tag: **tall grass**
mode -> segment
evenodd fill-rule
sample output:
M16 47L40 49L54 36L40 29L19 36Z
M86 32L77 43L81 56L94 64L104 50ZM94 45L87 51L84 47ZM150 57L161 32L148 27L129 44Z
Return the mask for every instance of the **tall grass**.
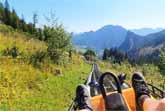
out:
M0 35L0 110L7 111L62 111L67 110L74 97L75 91L77 84L83 83L83 82L87 77L91 67L87 64L83 62L82 58L78 55L73 54L72 60L68 63L64 65L59 66L59 65L52 64L49 58L45 58L41 63L39 63L40 67L35 67L27 60L39 52L46 51L48 46L43 42L33 39L24 34L14 31L6 26L0 25L0 29L4 29L6 30L1 30ZM19 55L17 58L12 58L10 55L8 56L3 55L3 51L11 48L15 45L18 49ZM57 71L60 70L60 74L61 75L57 76Z

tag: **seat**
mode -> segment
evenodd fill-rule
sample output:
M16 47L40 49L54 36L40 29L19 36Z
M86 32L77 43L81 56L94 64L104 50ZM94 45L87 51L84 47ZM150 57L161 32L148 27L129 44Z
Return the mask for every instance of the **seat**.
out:
M107 72L103 74L102 75L100 78L99 82L102 95L104 99L105 105L105 110L108 111L129 111L129 109L122 95L122 91L120 85L120 83L118 79L113 73ZM117 88L117 92L112 93L108 95L105 88L103 83L104 79L105 78L107 77L105 76L110 76L114 79L116 83L115 83Z
M123 97L120 93L113 93L109 95L105 98L106 100L105 101L106 107L106 111L129 111L126 103Z

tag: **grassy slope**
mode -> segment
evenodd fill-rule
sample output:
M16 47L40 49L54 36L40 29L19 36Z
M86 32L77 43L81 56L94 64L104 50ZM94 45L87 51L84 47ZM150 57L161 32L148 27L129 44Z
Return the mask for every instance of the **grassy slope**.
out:
M15 32L10 32L10 30L3 32L1 30L0 37L0 110L4 110L21 111L62 111L66 110L72 101L74 97L75 89L78 83L83 83L87 76L90 71L90 65L84 63L79 55L74 55L71 63L64 66L56 66L50 63L44 63L40 69L35 68L25 60L24 61L23 57L27 56L29 57L37 51L40 50L46 50L47 47L45 43L33 39L29 39L26 35ZM2 51L8 48L11 48L15 43L18 49L21 54L21 56L16 59L14 59L8 56L2 56ZM62 70L62 76L57 76L51 74L52 69L58 69ZM0 29L4 28L8 29L6 26L0 25Z
M45 43L33 39L29 39L29 37L24 34L19 33L9 30L6 26L0 25L0 111L6 111L10 110L15 111L67 111L68 108L74 97L77 84L83 83L90 71L91 66L83 62L82 58L78 55L73 55L72 62L64 66L57 66L46 61L42 64L40 69L35 68L25 60L21 57L29 57L37 51L40 50L45 51L47 47ZM126 62L122 65L117 65L119 64L112 65L106 62L99 62L100 67L102 71L110 71L114 72L118 74L122 72L128 74L128 82L130 82L131 75L135 71L139 71L144 73L146 77L148 82L153 81L155 85L159 86L164 83L163 79L160 80L161 77L157 67L151 65L139 67L140 66L133 67ZM7 48L11 48L15 43L19 51L22 55L16 59L10 58L12 57L2 56L2 51ZM54 69L62 69L62 76L57 76L53 75Z

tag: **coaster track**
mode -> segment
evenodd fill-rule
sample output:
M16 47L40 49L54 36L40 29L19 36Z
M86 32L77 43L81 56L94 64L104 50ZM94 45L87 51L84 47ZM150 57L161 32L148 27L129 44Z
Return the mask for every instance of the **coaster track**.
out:
M99 71L99 66L97 64L93 64L92 67L91 71L87 79L84 84L85 84L89 92L91 97L96 96L100 94L102 93L100 93L99 84L99 79L102 73ZM165 91L163 91L155 86L151 84L147 83L149 84L147 84L151 93L153 97L158 98L165 98ZM74 111L74 110L77 106L76 107L77 103L76 105L76 100L74 100L69 108L69 110L67 111Z

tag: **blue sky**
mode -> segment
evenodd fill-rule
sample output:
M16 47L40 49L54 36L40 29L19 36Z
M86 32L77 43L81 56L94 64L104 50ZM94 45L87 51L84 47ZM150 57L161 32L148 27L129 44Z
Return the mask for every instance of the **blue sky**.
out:
M15 8L15 9L19 15L23 14L27 22L28 21L32 21L32 16L34 12L38 12L39 18L40 26L46 22L43 16L43 15L47 15L51 10L55 11L56 15L59 19L59 22L62 22L67 30L71 32L82 32L86 31L95 30L105 25L113 24L114 25L120 25L128 29L132 29L145 27L149 27L153 28L160 27L165 28L165 0L9 0L10 5Z

